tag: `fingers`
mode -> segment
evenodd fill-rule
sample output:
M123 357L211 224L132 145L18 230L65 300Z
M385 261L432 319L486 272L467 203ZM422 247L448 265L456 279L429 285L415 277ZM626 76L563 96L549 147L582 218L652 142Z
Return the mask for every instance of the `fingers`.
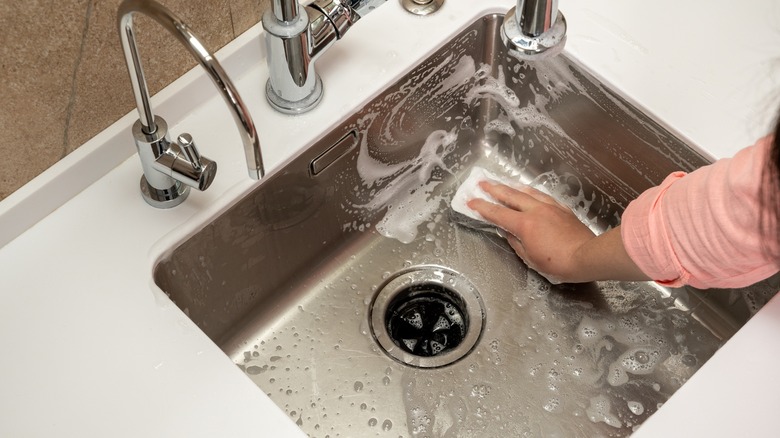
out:
M524 186L517 190L532 197L539 202L548 204L556 206L562 206L555 198L529 186Z
M524 211L532 207L538 202L557 206L561 206L555 199L529 186L523 186L517 189L502 184L498 184L487 181L480 182L480 187L498 201L507 206L520 211Z
M512 208L477 198L468 201L467 206L481 215L487 221L494 224L503 229L512 232L511 229L518 221L518 217L521 213Z
M480 199L474 199L467 202L468 207L478 212L486 220L507 231L503 236L521 259L527 260L528 255L525 247L519 238L514 235L522 229L522 221L523 213L517 211L511 208Z
M479 183L480 188L490 195L497 201L510 208L519 211L525 211L533 207L534 204L539 201L534 198L531 194L523 192L502 184L495 184L487 181L483 181Z

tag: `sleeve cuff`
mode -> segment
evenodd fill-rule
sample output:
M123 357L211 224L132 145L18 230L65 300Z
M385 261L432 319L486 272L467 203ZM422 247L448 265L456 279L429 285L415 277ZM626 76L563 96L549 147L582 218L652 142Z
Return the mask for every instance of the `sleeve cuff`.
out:
M681 287L690 280L691 274L683 268L670 242L662 213L659 205L670 186L687 174L683 172L676 172L669 175L660 185L647 190L629 204L622 216L621 236L626 252L640 270L659 284L669 287Z

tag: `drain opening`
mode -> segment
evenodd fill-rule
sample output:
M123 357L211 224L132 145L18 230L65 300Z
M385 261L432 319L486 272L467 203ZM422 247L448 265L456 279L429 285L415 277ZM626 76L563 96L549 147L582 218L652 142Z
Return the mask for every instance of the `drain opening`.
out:
M463 312L464 303L453 292L435 283L431 283L412 287L401 292L389 305L386 316L386 327L389 335L396 345L409 353L425 357L435 356L457 347L465 337L468 326L468 315Z
M404 364L424 368L436 368L456 362L471 351L479 339L484 322L483 305L473 285L459 273L439 266L425 265L403 271L390 278L381 288L375 297L370 309L370 323L373 336L388 355Z

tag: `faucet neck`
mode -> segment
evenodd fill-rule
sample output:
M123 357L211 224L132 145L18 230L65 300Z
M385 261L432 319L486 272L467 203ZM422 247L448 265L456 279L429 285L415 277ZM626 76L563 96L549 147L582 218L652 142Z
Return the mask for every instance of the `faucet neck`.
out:
M143 126L149 129L149 133L153 133L155 129L154 114L151 106L149 93L142 64L136 42L133 17L135 13L141 13L151 18L172 34L178 39L208 72L216 62L210 53L200 41L190 30L188 26L166 8L154 0L126 0L120 6L118 12L118 23L121 42L127 65L141 122ZM226 77L223 71L221 76Z
M536 37L551 29L557 17L558 9L558 0L518 0L516 8L522 32L526 35Z
M298 0L273 0L272 7L273 13L277 20L284 22L293 22L299 15L299 5Z
M266 96L270 104L279 111L288 114L299 114L310 110L318 104L323 94L321 80L315 71L314 62L324 51L342 37L360 16L348 5L347 0L318 0L305 7L300 7L297 0L273 0L272 7L263 14L262 23L266 33L265 38L269 77L266 87Z
M136 42L133 20L133 15L129 13L120 16L119 23L120 35L123 51L128 68L134 96L143 132L147 134L154 134L157 128L155 124L155 116L151 106L148 88L139 54Z

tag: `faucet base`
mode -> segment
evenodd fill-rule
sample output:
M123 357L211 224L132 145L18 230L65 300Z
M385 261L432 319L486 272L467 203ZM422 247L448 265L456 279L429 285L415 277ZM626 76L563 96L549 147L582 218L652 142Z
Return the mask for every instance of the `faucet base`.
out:
M423 16L429 15L439 10L443 5L445 0L401 0L401 4L404 9L413 14Z
M269 103L273 108L285 114L296 115L309 111L319 104L323 95L323 88L321 78L316 74L314 87L313 91L306 97L300 100L294 101L287 100L278 95L274 90L271 84L270 79L266 84L266 96Z
M563 14L558 11L555 21L550 29L536 36L526 35L522 30L517 20L516 10L513 6L506 14L501 30L501 39L510 51L510 54L519 59L532 61L542 59L559 54L563 49L566 39L566 33L567 25Z
M142 175L140 182L140 187L143 199L148 204L156 208L166 209L177 206L186 200L190 192L190 187L176 181L174 185L167 189L158 189L150 185L145 175Z

